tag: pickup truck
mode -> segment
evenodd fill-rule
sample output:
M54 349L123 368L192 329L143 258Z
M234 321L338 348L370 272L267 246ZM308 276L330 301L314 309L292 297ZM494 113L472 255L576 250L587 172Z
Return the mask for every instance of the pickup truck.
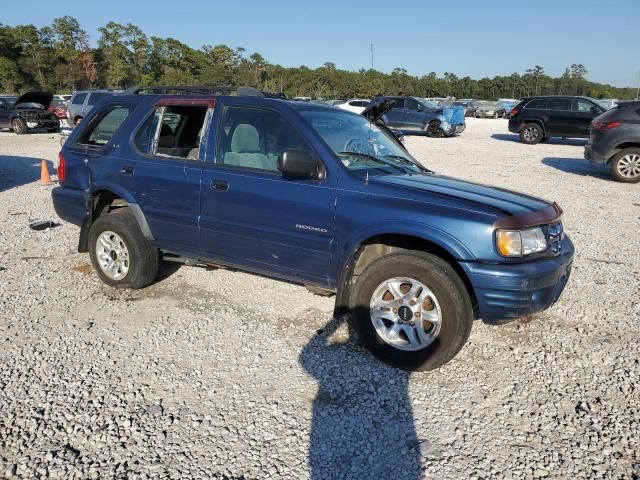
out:
M102 100L72 133L59 154L59 186L51 191L55 208L61 219L80 226L78 251L88 252L98 277L111 287L144 288L155 281L161 260L222 265L335 293L335 315L348 314L364 344L380 359L403 369L428 370L440 367L456 355L469 337L474 318L493 323L526 316L547 308L558 300L570 276L574 248L563 228L560 206L534 197L439 175L418 163L383 123L329 106L278 99L249 88L139 87ZM373 109L378 119L394 103L386 102Z

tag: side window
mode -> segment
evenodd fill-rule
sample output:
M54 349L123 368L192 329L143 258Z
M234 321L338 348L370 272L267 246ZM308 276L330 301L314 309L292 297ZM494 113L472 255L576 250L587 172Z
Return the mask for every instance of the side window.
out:
M401 98L395 98L394 100L395 102L392 108L393 109L400 110L405 108L405 100Z
M306 142L291 124L280 113L266 109L230 106L225 107L218 136L218 142L216 158L217 163L231 166L277 172L277 160L280 153L288 149L297 149L310 150Z
M591 102L584 100L578 99L576 99L572 101L573 111L582 112L590 112L591 110L594 106Z
M418 110L418 103L416 100L410 99L406 99L405 102L405 108L409 110L416 111Z
M77 105L82 105L84 102L87 95L87 93L79 93L73 97L72 104Z
M88 106L92 106L96 104L100 100L106 96L110 95L106 93L96 92L92 92L89 96L87 103Z
M107 144L124 121L135 107L130 105L117 105L106 110L96 117L94 117L87 127L82 133L77 142L79 144L86 145L101 146Z
M569 99L561 98L554 98L547 101L547 110L567 111L571 111L571 103Z
M168 157L195 160L199 159L200 142L207 118L207 106L190 106L177 105L173 106L159 107L143 123L136 134L135 143L138 149L144 153L161 157Z
M535 99L530 101L529 101L524 108L529 109L538 109L542 110L546 109L546 103L544 99Z

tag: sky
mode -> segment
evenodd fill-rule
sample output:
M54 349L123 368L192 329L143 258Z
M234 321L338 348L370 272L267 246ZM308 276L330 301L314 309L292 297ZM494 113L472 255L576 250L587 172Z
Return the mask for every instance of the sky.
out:
M195 48L223 43L232 47L244 47L248 54L259 51L268 62L293 67L304 65L314 68L330 61L341 69L354 70L371 67L371 43L374 51L374 68L388 73L398 66L415 75L450 72L474 78L521 73L535 65L541 65L550 76L560 76L571 63L582 63L587 67L589 80L621 87L637 87L640 77L640 0L538 0L534 2L518 0L395 1L328 0L318 1L290 0L218 2L214 0L159 0L60 2L24 0L2 10L0 22L7 25L32 24L41 27L64 15L75 16L96 44L98 37L98 28L111 21L136 24L149 36L173 37Z

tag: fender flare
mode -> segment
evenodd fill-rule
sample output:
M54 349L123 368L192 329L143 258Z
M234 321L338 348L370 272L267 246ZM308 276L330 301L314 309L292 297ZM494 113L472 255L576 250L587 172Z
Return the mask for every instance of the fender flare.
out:
M128 207L134 216L143 235L148 241L154 241L154 238L143 211L140 206L127 191L115 184L103 183L92 185L92 191L86 196L85 212L85 216L82 223L79 237L78 252L83 253L88 252L88 242L89 232L94 220L95 207L94 200L97 194L104 192L110 192L117 195L127 202Z

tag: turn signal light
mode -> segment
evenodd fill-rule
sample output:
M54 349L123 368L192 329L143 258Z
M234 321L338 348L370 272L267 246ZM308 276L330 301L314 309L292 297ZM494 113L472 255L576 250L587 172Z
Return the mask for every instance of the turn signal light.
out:
M66 177L66 161L61 151L59 154L59 162L57 170L57 175L59 183L60 182L64 181Z

